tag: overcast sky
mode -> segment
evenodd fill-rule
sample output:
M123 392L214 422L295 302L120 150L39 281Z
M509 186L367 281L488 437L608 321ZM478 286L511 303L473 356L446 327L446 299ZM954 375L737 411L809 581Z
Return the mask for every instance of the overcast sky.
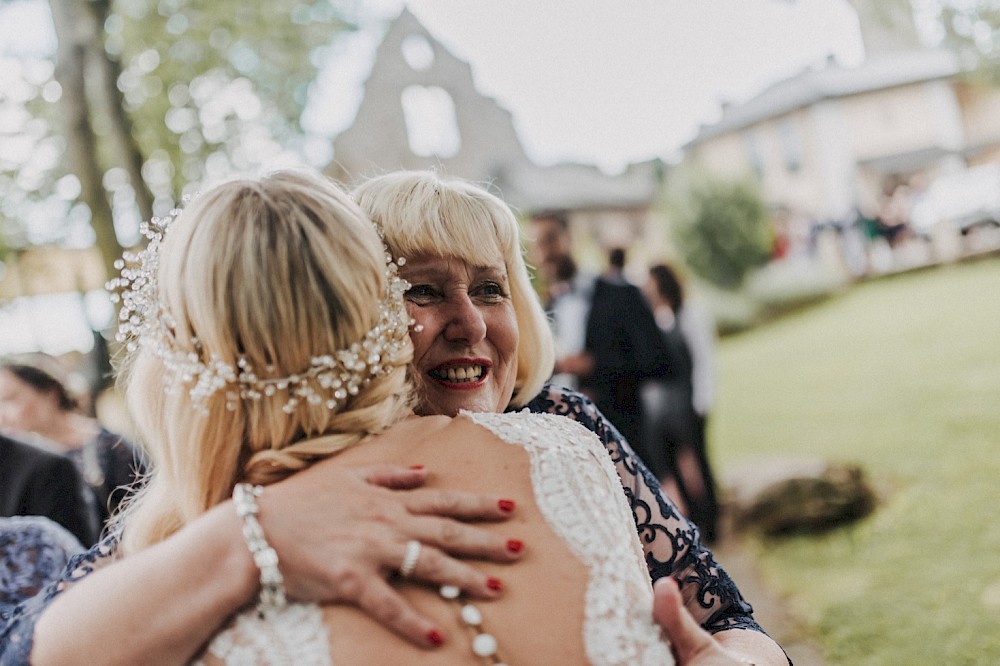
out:
M858 65L863 55L856 13L845 0L630 0L626 2L598 2L594 0L406 0L406 5L444 46L471 65L478 88L510 110L529 156L544 164L566 160L592 162L611 172L631 162L657 157L670 158L682 144L693 137L700 124L717 120L722 100L743 100L772 83L834 55L844 66ZM308 124L321 131L334 134L351 122L380 32L374 30L347 38L335 48L333 62L319 82ZM375 17L395 17L403 4L402 0L364 1Z

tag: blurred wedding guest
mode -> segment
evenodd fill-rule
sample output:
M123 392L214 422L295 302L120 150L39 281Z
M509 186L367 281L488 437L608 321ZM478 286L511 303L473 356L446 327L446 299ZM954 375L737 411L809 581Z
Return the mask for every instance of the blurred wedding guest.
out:
M624 264L624 250L612 250L608 271L601 275L577 272L561 295L551 303L555 338L565 347L568 340L582 338L582 349L573 349L556 359L555 372L572 374L577 380L579 390L590 398L626 439L643 461L647 461L649 453L644 435L642 407L639 395L640 384L646 379L665 375L669 370L666 350L648 304L639 289L623 278L621 268ZM568 218L563 212L538 214L531 221L534 238L533 251L547 285L558 281L567 257L571 257L572 238Z
M72 461L65 456L33 444L0 435L0 517L23 516L44 516L63 526L87 547L95 543L99 532L96 510L80 475Z
M719 509L716 493L716 485L707 454L706 426L715 391L715 327L710 313L695 300L685 298L683 286L676 272L665 263L650 267L644 291L652 306L655 318L670 352L671 375L644 386L643 399L649 416L650 468L665 484L666 489L676 489L679 501L689 517L701 530L706 541L713 541L717 534Z
M80 413L77 400L71 395L56 360L35 354L29 359L7 359L0 362L0 428L22 439L43 438L65 453L75 463L94 496L102 526L114 512L143 467L138 452L126 438L103 427L98 420Z
M551 324L557 358L564 360L551 379L551 383L575 390L580 388L577 375L568 371L566 359L576 357L584 352L586 329L581 323L585 321L590 307L587 290L578 288L575 283L579 270L574 259L568 255L562 255L554 259L546 284L546 293L545 306Z
M624 274L624 270L626 259L626 254L624 248L616 247L610 250L608 254L608 265L602 276L607 280L619 284L625 284L628 282Z
M56 522L43 516L13 516L0 518L0 617L4 616L12 607L36 594L46 585L59 577L71 557L84 551L83 546L75 536Z

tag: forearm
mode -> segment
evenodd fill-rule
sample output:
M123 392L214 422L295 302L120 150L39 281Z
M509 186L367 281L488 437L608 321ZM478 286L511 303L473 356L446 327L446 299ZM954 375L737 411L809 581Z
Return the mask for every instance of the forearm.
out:
M233 508L227 501L164 542L94 572L59 596L41 616L36 627L31 659L33 665L94 663L111 664L155 663L160 664L183 664L189 661L232 612L252 600L258 588L257 571L244 544Z
M777 643L764 633L752 630L742 629L731 629L713 634L713 639L725 649L730 654L756 666L788 666L790 662L787 656Z

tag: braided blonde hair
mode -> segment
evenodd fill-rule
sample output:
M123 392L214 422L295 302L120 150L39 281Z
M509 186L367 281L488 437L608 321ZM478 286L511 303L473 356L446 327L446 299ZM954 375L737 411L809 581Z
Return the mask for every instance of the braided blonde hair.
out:
M278 376L290 376L308 367L312 357L351 347L376 323L386 283L385 251L371 222L340 188L324 178L303 172L282 171L258 179L227 182L196 198L172 224L163 242L158 268L159 292L164 311L169 312L174 345L190 345L193 352L235 365L239 357ZM386 372L372 378L335 410L303 400L288 410L284 396L234 400L218 390L194 410L187 390L164 390L169 374L159 358L139 348L126 357L121 378L130 409L152 461L152 470L143 487L118 520L124 555L162 540L230 496L236 482L271 484L390 426L410 412L412 390L405 373L413 351L407 340L404 354Z

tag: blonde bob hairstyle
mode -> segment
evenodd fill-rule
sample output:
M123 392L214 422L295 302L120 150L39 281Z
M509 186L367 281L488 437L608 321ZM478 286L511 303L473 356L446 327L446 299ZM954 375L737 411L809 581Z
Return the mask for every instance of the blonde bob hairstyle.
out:
M174 347L236 366L240 356L274 376L289 376L309 368L312 358L350 347L377 323L386 285L384 248L372 224L344 192L330 181L305 172L281 171L258 179L227 182L197 197L170 225L159 252L158 295L173 324ZM286 414L287 391L254 399L227 399L225 386L194 407L187 383L174 382L161 359L141 346L126 358L122 380L130 409L152 461L150 477L119 519L124 555L158 542L229 497L236 482L272 483L392 425L410 412L412 390L405 369L413 357L408 335L398 364L372 379L336 411L303 400Z
M506 266L519 333L515 387L510 406L519 408L536 396L552 373L554 365L554 343L545 313L533 288L525 261L520 227L510 208L500 199L476 184L456 178L445 178L432 171L397 171L371 178L354 188L354 196L360 206L383 231L387 244L394 255L403 257L423 255L456 257L471 264L487 265L501 259Z

